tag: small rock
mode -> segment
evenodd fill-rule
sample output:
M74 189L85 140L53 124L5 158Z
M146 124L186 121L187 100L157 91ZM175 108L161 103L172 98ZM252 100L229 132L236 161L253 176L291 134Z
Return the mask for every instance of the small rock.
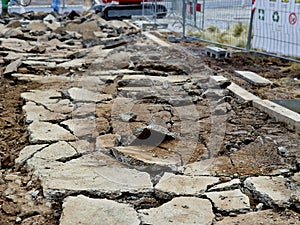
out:
M263 209L264 205L263 203L258 203L256 206L256 210L259 211Z

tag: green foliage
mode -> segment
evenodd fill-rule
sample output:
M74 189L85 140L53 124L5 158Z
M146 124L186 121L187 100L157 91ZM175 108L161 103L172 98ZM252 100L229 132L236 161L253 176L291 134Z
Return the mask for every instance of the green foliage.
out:
M208 40L216 42L223 44L226 44L243 48L246 47L248 32L248 25L243 24L240 22L231 27L229 25L226 30L222 31L216 26L215 25L211 25L207 27L204 31L194 31L188 32L188 35L193 36L198 36L202 38L204 40Z

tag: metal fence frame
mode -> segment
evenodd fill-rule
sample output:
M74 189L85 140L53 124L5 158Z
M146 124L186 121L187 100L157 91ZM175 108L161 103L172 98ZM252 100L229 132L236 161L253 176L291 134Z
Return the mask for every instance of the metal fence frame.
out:
M233 48L280 58L296 62L300 62L299 60L284 56L280 56L280 55L252 49L251 45L252 37L252 26L254 11L252 8L252 0L176 0L153 0L154 4L169 4L169 11L165 19L157 19L156 12L150 21L156 24L163 22L169 24L169 29L181 34L182 39L190 39L197 40L231 48ZM231 44L222 43L205 37L198 37L192 36L186 31L193 30L204 31L211 21L215 22L217 28L221 30L224 29L224 24L237 23L241 23L247 25L247 33L245 33L245 46L241 47ZM196 12L197 4L201 4L201 12ZM174 29L174 24L180 25L180 28ZM228 13L228 18L223 18L227 11ZM213 16L209 15L215 11L217 13ZM220 15L220 11L224 11L225 14ZM217 25L222 23L222 28Z

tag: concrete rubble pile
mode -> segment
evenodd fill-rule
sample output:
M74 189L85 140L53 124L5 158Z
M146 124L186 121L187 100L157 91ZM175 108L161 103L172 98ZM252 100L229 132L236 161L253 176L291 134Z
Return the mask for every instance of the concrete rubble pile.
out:
M1 53L5 67L3 75L10 78L15 82L38 82L40 87L20 94L24 101L23 109L28 127L30 144L22 150L16 161L18 168L33 172L34 176L41 181L44 198L63 204L60 225L89 224L129 224L236 224L247 224L251 221L261 221L270 224L282 224L281 221L299 223L300 200L299 137L254 108L246 102L242 102L226 90L226 84L215 82L214 74L200 59L177 47L161 47L145 37L138 28L126 21L105 21L93 13L84 15L74 12L61 15L27 13L21 17L2 22L0 31ZM283 215L274 210L285 210L294 216ZM270 218L276 222L269 223Z

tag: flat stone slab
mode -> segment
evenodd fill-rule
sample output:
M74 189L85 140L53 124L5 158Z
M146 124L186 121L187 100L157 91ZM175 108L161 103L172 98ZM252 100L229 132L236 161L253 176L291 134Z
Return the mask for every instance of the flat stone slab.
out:
M281 225L287 225L298 224L299 222L299 217L295 216L286 215L286 216L281 213L275 212L271 210L262 210L264 211L253 212L249 212L251 213L237 215L236 217L226 217L220 221L213 223L216 225L236 225L234 224L243 225L260 225L264 224Z
M109 100L113 99L112 98L112 96L107 94L101 94L98 92L91 91L87 89L74 87L67 90L67 91L69 94L71 99L75 101L84 102L99 102Z
M68 197L64 200L63 207L63 211L60 220L60 225L73 225L77 224L84 225L112 225L116 224L123 225L139 225L140 223L137 212L132 208L128 205L120 203L115 202L111 200L103 199L93 199L80 195L75 197Z
M51 89L47 90L33 90L21 94L21 97L27 101L30 101L44 105L49 104L57 103L59 98L61 98L61 93L55 90Z
M218 211L227 212L238 212L242 213L246 212L250 210L250 203L249 198L238 189L230 191L213 192L209 192L205 195L211 200Z
M234 74L251 84L255 86L264 86L271 85L272 83L271 81L253 72L249 71L235 71L235 73Z
M15 159L15 163L19 166L20 166L24 165L26 161L34 155L34 154L49 145L45 144L42 144L40 145L31 145L27 146L21 150L20 154L19 154L18 158Z
M218 184L210 188L208 191L226 190L230 189L237 188L241 183L240 179L235 179L231 180L231 181Z
M268 206L273 207L271 206L277 205L281 207L285 207L289 205L288 201L289 201L290 197L293 193L293 190L288 189L286 185L287 179L283 177L276 177L261 176L257 177L251 177L247 178L244 182L245 187L251 191L256 199L259 199L260 201Z
M177 155L173 153L173 154L166 155L162 156L156 155L155 156L149 151L147 151L147 147L145 146L126 146L122 147L115 147L111 149L115 157L120 161L126 164L131 165L136 165L140 168L153 170L156 168L166 168L166 170L178 171L177 170L179 169L177 169L181 164L180 156ZM149 146L148 150L154 147Z
M189 195L198 196L202 195L207 189L209 185L210 186L215 184L219 182L219 178L215 177L197 176L191 177L193 176L176 175L169 173L165 173L159 182L155 187L156 190L160 192L166 193L172 195Z
M35 103L31 102L26 102L28 103L24 106L23 107L23 111L25 112L26 120L27 123L42 121L47 122L47 121L58 122L64 120L66 117L67 116L59 113L53 112L52 112L44 108L43 106L37 105Z
M99 152L94 152L64 163L57 164L55 160L52 167L51 163L47 162L47 168L36 168L36 174L39 176L42 183L43 191L44 195L49 198L62 197L60 196L83 193L101 196L106 195L126 193L144 193L153 191L153 186L150 179L150 175L144 172L140 172L134 169L125 168L116 160L106 155ZM31 158L30 165L35 165L40 162L35 163Z
M97 136L96 124L94 119L71 119L60 123L63 125L67 126L69 130L71 130L73 134L77 137L90 136Z
M47 143L52 143L54 142L63 140L68 141L72 141L76 140L76 137L70 133L70 132L56 124L54 124L47 122L34 122L29 125L28 130L30 135L29 138L30 143L36 144Z
M63 161L63 162L69 158L73 157L73 156L77 155L77 151L68 143L64 141L60 141L55 143L54 143L42 149L35 154L34 155L35 158L39 158L51 161Z
M207 225L211 225L215 216L212 210L212 206L209 200L205 199L202 199L194 197L177 197L157 208L147 209L143 210L139 210L139 215L143 224L160 225L181 225L185 224L187 225L196 224Z

